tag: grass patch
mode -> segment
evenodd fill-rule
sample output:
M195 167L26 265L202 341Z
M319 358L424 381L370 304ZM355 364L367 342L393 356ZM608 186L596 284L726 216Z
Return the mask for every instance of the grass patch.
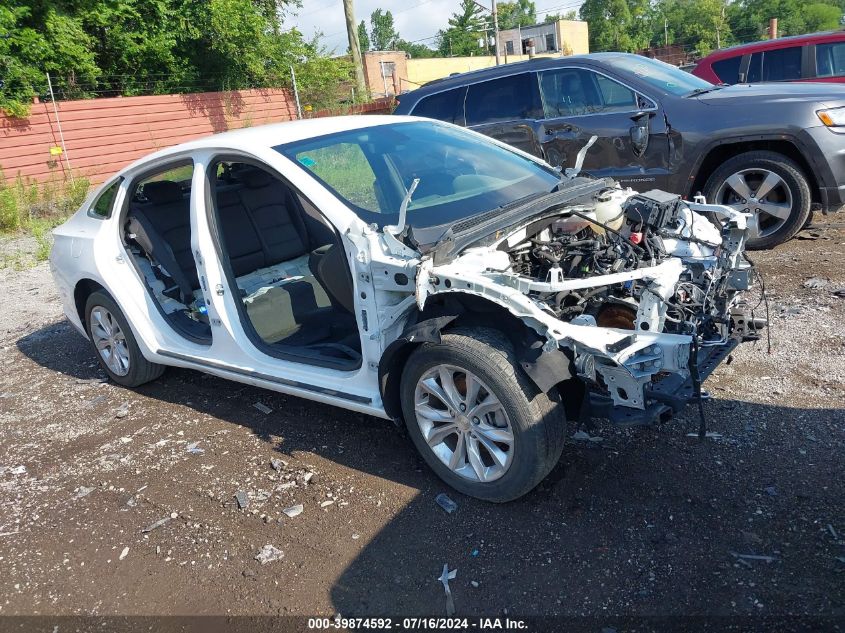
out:
M33 258L38 262L46 260L49 255L52 244L51 230L63 222L82 205L90 188L90 182L85 178L76 178L72 181L68 180L56 180L40 183L19 176L13 180L7 180L0 170L0 233L10 237L22 234L31 234L35 240L34 251L25 253L4 253L0 262L0 267L24 268L23 262Z

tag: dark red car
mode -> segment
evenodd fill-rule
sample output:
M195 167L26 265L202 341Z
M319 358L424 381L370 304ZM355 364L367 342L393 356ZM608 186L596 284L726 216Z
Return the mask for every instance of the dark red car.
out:
M694 75L716 84L723 83L727 84L784 81L803 81L845 83L845 31L831 31L762 41L718 50L703 58L692 71Z

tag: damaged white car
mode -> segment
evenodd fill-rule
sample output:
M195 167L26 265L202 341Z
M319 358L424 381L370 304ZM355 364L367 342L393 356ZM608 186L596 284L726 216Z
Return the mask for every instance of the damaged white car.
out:
M469 495L501 503L532 489L555 465L574 423L600 416L621 424L663 421L700 394L700 383L741 340L754 339L765 324L742 299L753 270L742 251L751 217L727 208L688 203L660 191L638 194L609 182L557 171L537 159L481 135L448 124L413 118L368 116L301 121L229 132L167 149L131 165L102 186L70 220L56 230L51 265L69 319L93 344L105 371L117 383L133 387L160 376L167 365L180 366L402 422L425 460L448 484Z

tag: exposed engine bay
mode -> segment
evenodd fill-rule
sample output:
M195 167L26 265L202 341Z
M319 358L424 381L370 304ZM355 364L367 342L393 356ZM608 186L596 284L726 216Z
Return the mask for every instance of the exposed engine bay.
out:
M755 218L727 207L683 201L679 196L656 190L643 193L610 186L573 203L552 204L521 226L512 227L467 247L447 263L432 266L420 287L425 296L458 290L478 294L503 306L547 338L544 350L551 355L561 351L572 360L579 377L614 409L639 410L643 414L676 407L682 391L691 399L704 377L742 340L756 339L766 320L756 317L741 295L750 288L753 268L743 253L748 226ZM671 376L671 388L658 386Z
M498 246L510 256L512 271L521 277L549 284L549 290L533 288L530 294L558 319L570 321L576 318L593 321L600 327L649 330L652 326L648 320L638 319L638 309L651 292L648 279L632 279L600 286L554 290L554 286L568 280L607 276L656 266L672 258L680 258L686 265L678 280L675 292L665 300L665 309L660 310L660 332L681 334L700 333L704 342L725 342L730 328L725 282L740 282L738 290L747 288L747 274L725 278L731 262L723 262L722 235L709 219L690 209L678 196L659 191L637 194L617 189L600 192L594 208L572 208L563 216L549 218L526 227L526 234L515 243L512 237Z

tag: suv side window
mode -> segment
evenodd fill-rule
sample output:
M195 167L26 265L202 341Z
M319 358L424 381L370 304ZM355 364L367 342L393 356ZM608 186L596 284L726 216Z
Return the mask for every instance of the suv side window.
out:
M112 212L116 195L123 180L122 176L101 193L90 206L87 212L88 216L99 219L105 219L110 217Z
M816 64L816 76L821 77L832 77L845 75L845 42L832 42L830 43L816 44L815 48Z
M753 53L750 62L747 81L750 83L776 81L789 81L801 78L801 66L802 46L791 47Z
M712 64L712 69L722 83L735 84L739 82L739 71L743 55L738 55L733 57L728 58L717 61Z
M419 101L412 111L411 115L431 118L455 124L463 125L463 115L464 97L466 93L466 87L457 88L425 97Z
M584 69L564 68L540 73L540 87L545 116L551 118L599 113L632 111L638 108L637 95L634 91L607 77Z
M529 72L474 84L468 86L465 104L466 126L502 121L509 121L528 118L534 115L533 97L534 89L532 85L533 75Z

